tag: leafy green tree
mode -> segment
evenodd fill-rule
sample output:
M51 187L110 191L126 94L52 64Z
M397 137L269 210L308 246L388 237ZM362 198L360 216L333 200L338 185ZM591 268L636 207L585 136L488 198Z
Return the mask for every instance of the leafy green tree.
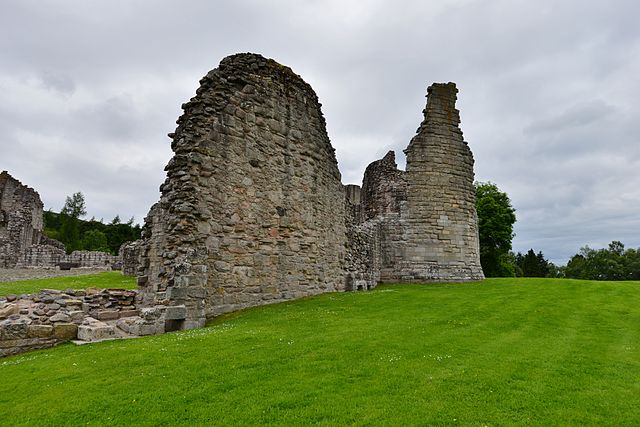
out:
M102 232L98 230L93 229L87 231L83 233L82 245L83 249L92 251L96 251L109 252L109 249L107 241L107 236Z
M513 237L513 226L516 220L515 211L507 194L500 191L496 185L490 183L476 183L476 208L478 216L478 220L480 247L480 258L484 274L488 277L513 276L516 274L514 257L509 254Z
M564 278L565 276L565 266L558 266L551 262L548 262L548 272L546 276L546 277L555 278Z
M71 196L66 198L65 204L61 211L61 228L58 237L65 245L68 254L75 250L81 249L80 233L79 228L79 217L86 215L85 200L81 192L77 192Z
M93 218L89 221L78 219L79 235L83 237L77 248L83 248L93 250L97 244L103 248L99 249L116 255L120 246L125 242L139 239L141 235L141 227L137 224L133 225L134 219L132 218L125 224L120 223L116 224L105 224L103 220L97 220ZM62 241L59 237L61 231L64 215L57 213L46 211L44 217L46 231L48 236ZM90 231L97 231L105 235L107 242L105 247L100 242L96 243L95 234L89 241L86 233ZM96 238L101 241L100 237Z
M607 248L595 250L586 246L580 249L580 252L572 257L566 266L565 276L571 278L597 280L640 280L640 252L636 249L631 249L625 250L623 242L617 241L612 241Z
M77 219L87 214L86 213L85 198L81 192L75 192L71 197L67 196L66 199L65 204L60 213Z
M585 256L581 253L580 253L573 256L568 262L565 271L565 276L568 278L582 279L586 279L586 270L587 262Z
M623 255L623 261L627 275L627 280L640 280L640 250L634 249L628 249Z

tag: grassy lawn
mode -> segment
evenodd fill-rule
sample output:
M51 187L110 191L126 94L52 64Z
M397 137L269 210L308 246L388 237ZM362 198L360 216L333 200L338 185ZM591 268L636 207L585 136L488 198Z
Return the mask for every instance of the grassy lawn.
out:
M0 359L0 425L246 425L265 424L288 425L595 425L638 426L640 417L640 283L537 279L490 279L482 283L384 286L370 292L329 294L300 301L249 310L215 321L206 328L135 340L113 341L77 347L71 345Z
M99 288L115 288L136 289L136 280L134 277L124 276L120 271L114 271L95 274L75 276L40 279L26 280L11 282L0 282L0 296L12 294L27 294L36 293L42 289L56 289L60 290L69 289L85 289L90 287Z

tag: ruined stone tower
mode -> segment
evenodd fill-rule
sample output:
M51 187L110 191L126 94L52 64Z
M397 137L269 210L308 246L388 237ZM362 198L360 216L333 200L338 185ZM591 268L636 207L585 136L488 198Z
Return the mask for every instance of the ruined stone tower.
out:
M479 256L479 245L475 199L473 157L459 127L459 112L455 107L457 90L454 83L442 84L434 84L428 88L428 101L424 113L424 120L405 152L407 156L406 177L407 181L406 230L404 258L399 267L401 277L414 281L434 280L439 281L483 279Z
M473 181L473 157L458 127L459 115L455 105L457 91L453 83L430 86L424 120L407 149L407 171L398 170L393 151L366 169L362 186L343 186L318 100L312 88L289 68L256 54L237 54L226 58L201 80L195 97L185 104L175 133L170 134L174 156L166 167L167 179L161 187L161 198L146 218L140 250L139 281L143 334L202 326L206 319L229 311L332 291L369 289L381 282L482 280L480 267Z
M372 162L365 170L362 188L351 188L347 203L347 212L352 212L347 267L347 283L354 283L353 289L374 287L376 282L431 282L477 280L484 279L479 258L479 244L475 203L473 156L459 129L459 113L455 108L457 88L454 83L436 84L428 88L428 99L424 119L405 152L407 156L406 171L398 170L392 150L379 160Z

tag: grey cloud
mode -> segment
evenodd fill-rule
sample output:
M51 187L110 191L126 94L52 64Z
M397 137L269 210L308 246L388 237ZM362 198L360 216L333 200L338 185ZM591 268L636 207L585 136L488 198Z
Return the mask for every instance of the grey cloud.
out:
M70 76L61 74L51 71L44 71L40 77L43 85L46 89L54 90L66 95L71 95L75 90L75 83Z
M524 128L524 133L532 135L540 133L545 133L558 132L568 128L581 128L585 126L590 126L602 121L615 112L615 108L600 99L598 99L583 104L571 106L570 108L551 118L544 118L534 122Z
M345 183L360 183L365 166L392 148L401 167L405 161L402 153L422 119L426 87L434 81L455 81L458 85L463 133L475 154L477 179L494 181L511 196L518 215L515 250L540 249L555 260L565 260L584 244L607 243L616 237L631 247L640 245L637 220L640 172L640 96L640 30L635 22L640 13L640 3L628 0L606 2L497 0L481 1L404 2L280 1L192 2L156 1L7 1L0 16L0 149L0 168L9 170L39 191L48 206L58 209L67 194L80 190L86 192L89 214L109 219L116 215L142 217L158 196L158 187L164 178L163 168L171 154L166 133L173 131L181 104L193 96L199 79L226 55L241 51L259 52L290 66L314 87L320 99Z

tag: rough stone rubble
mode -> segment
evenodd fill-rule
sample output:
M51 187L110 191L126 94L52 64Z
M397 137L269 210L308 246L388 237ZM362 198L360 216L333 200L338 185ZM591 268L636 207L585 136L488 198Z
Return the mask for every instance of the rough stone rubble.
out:
M29 350L50 347L61 342L76 339L90 341L134 335L157 333L156 329L151 332L140 315L145 316L146 312L138 310L135 303L136 291L111 289L70 290L65 291L51 290L44 290L34 295L10 295L6 297L0 297L0 357L19 353Z

